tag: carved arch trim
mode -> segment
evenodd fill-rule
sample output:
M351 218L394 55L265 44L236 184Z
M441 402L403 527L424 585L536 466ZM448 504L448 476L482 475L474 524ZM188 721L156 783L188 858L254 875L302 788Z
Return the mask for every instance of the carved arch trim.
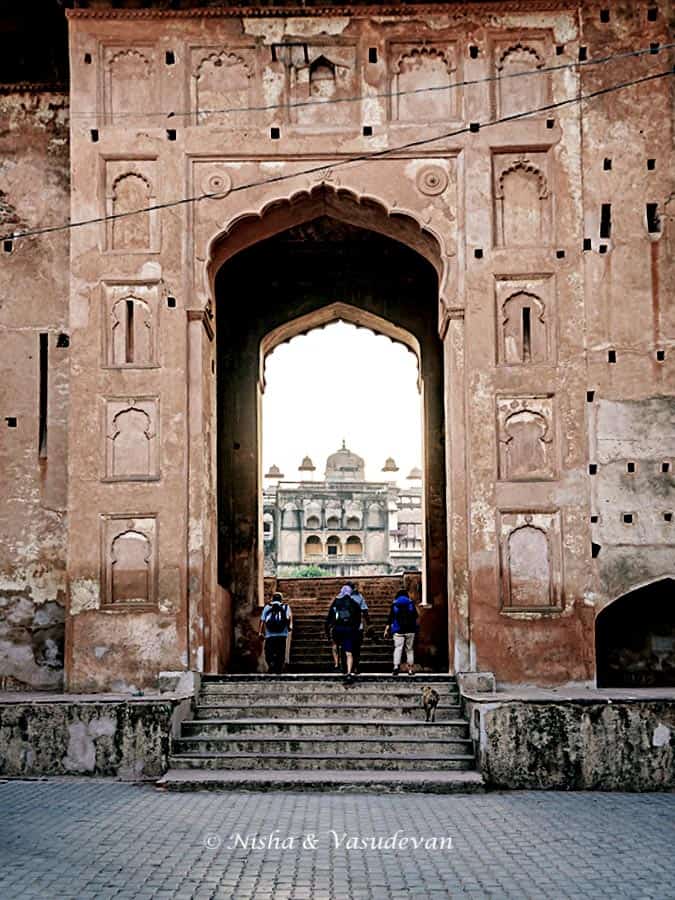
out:
M137 48L130 47L132 48L121 48L108 59L106 64L107 68L111 71L114 64L122 57L137 57L143 62L148 70L152 70L152 60L149 58Z
M504 199L504 179L510 174L517 171L522 171L528 174L534 175L538 178L539 192L539 199L545 199L549 196L547 176L538 167L524 156L521 157L503 169L498 178L496 197L500 199Z
M496 64L496 69L501 70L505 64L509 56L517 52L522 52L527 53L535 57L537 61L536 69L544 65L544 61L541 55L534 47L519 41L503 49L498 58Z
M201 58L194 72L194 76L197 80L201 77L202 69L206 63L213 61L215 65L217 60L221 60L222 64L229 66L240 64L244 67L249 78L253 77L254 73L250 64L243 56L233 51L229 51L225 49L218 51L213 51Z
M423 46L413 47L404 51L399 53L392 70L394 74L401 74L401 66L405 59L412 59L416 57L436 57L442 59L446 66L448 73L450 73L456 69L456 66L446 51L436 46Z
M338 186L322 180L318 183L262 203L258 208L235 215L209 240L206 253L206 273L210 297L214 296L216 274L224 262L255 243L323 215L377 232L405 244L425 258L435 269L439 278L439 298L443 306L453 305L448 295L450 291L450 261L455 255L454 248L449 248L440 232L427 223L422 223L413 211L388 204L381 199L348 187Z

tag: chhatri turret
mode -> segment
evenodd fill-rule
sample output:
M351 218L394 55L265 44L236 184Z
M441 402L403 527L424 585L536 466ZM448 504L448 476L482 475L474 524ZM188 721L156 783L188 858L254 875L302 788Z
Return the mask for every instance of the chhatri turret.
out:
M329 456L326 463L325 478L327 482L361 482L365 481L365 464L363 459L355 453L348 449L344 440L343 440L341 449Z

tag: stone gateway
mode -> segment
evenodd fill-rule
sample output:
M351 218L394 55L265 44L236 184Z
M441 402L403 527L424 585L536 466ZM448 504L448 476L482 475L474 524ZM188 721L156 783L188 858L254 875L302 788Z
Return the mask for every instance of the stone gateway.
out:
M0 553L0 676L3 688L132 691L156 686L160 671L243 672L261 665L250 651L265 590L260 411L265 356L281 342L331 321L346 320L402 342L418 356L424 421L422 602L433 630L419 637L449 672L492 671L501 684L572 684L674 684L675 322L673 311L673 78L665 4L551 0L325 5L101 2L67 9L68 84L62 18L54 22L54 47L62 39L62 60L43 56L0 84L0 326L2 370ZM364 514L375 523L385 511L374 498ZM289 499L282 521L299 515Z

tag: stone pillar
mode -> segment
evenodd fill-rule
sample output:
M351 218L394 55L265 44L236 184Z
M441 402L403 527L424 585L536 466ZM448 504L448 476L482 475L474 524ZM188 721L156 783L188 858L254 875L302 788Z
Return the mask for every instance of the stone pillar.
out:
M448 315L444 329L446 461L448 571L448 629L449 657L451 668L454 672L472 670L475 664L471 648L470 613L467 481L465 424L466 420L465 376L465 323L463 310L455 310Z

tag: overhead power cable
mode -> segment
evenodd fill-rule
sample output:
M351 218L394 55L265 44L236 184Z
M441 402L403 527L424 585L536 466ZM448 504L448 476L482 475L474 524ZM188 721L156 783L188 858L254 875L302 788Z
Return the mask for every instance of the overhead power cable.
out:
M587 101L641 84L675 75L675 67L664 71L612 85L532 109L504 116L481 123L473 123L464 127L427 138L423 138L398 145L327 162L307 168L233 186L227 195L258 187L274 184L353 164L382 158L490 127ZM125 218L141 213L155 211L221 197L219 192L204 193L122 212L56 225L22 231L0 236L0 241L12 241Z
M426 87L368 94L328 98L324 100L308 100L285 103L181 111L157 112L145 111L122 113L116 113L115 118L147 116L171 119L183 117L238 113L247 113L294 109L343 103L353 103L368 100L394 98L449 90L518 78L544 75L564 70L597 66L606 64L612 61L657 54L675 48L675 43L661 44L654 43L648 47L619 53L593 59L540 67L498 75L494 75ZM91 112L80 111L69 114L71 118L95 118L100 115L100 111Z

